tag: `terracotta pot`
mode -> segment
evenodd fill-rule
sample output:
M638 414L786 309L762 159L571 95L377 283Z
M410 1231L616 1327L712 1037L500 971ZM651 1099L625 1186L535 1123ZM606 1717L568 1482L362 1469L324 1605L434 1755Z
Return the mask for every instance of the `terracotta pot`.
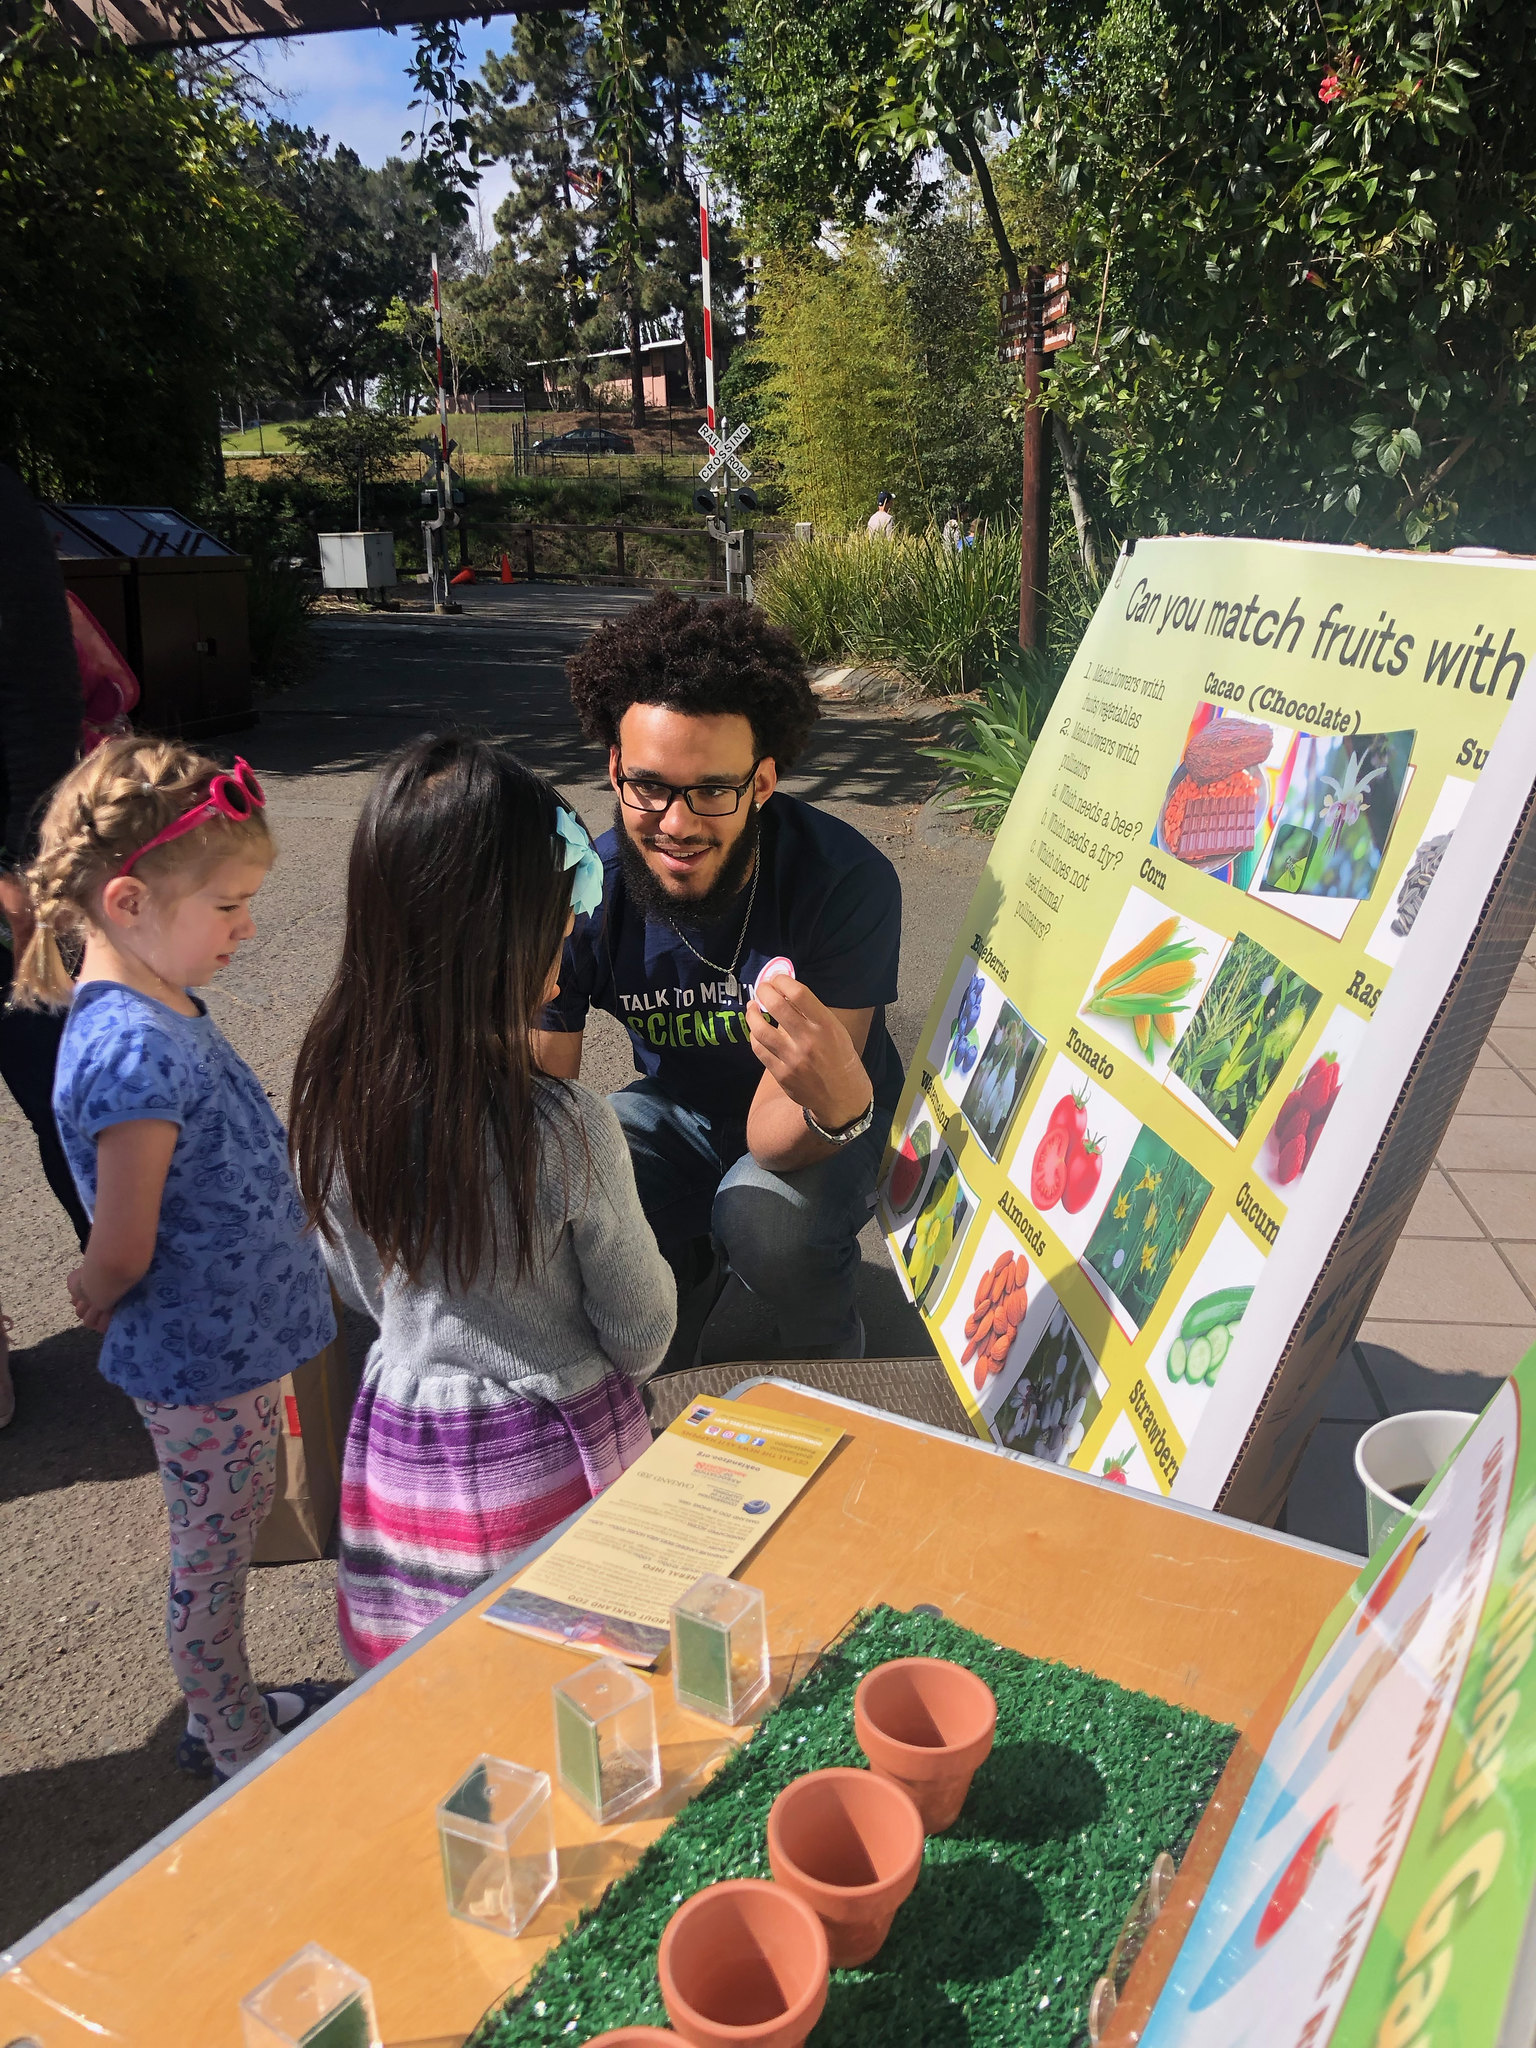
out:
M708 1887L685 1902L668 1923L659 1946L658 1969L663 1999L676 2033L693 2048L799 2048L821 2015L827 1998L829 1963L827 1939L816 1913L792 1892L763 1880L734 1880Z
M921 1866L925 1830L915 1803L898 1783L857 1768L819 1770L795 1780L775 1800L767 1821L768 1854L775 1880L810 1904L826 1930L832 1966L852 1967L869 1961L883 1945L896 1912L915 1887Z
M645 2025L634 2025L608 2031L588 2042L585 2048L646 2048L646 2044L675 2044L679 2038L668 2029Z
M927 1658L893 1660L869 1672L856 1689L854 1704L855 1735L875 1774L900 1784L915 1801L928 1834L943 1832L957 1820L976 1770L992 1750L997 1704L988 1686L972 1672L951 1662Z

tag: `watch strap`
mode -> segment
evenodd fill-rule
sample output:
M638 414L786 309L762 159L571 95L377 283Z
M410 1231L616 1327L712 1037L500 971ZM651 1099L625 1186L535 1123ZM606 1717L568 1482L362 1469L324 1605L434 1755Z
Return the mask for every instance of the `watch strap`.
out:
M807 1127L825 1142L839 1146L847 1144L865 1133L872 1125L875 1109L874 1093L866 1110L846 1125L829 1129L821 1124L809 1109L802 1106L802 1114Z

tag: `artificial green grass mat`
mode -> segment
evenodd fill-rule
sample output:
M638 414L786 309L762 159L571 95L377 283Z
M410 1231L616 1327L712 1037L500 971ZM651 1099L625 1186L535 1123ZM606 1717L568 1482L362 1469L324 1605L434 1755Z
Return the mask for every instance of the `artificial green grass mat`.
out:
M1026 2043L1032 2048L1066 2048L1085 2039L1087 1999L1158 1852L1181 1857L1236 1739L1234 1729L1080 1671L1020 1655L944 1619L881 1608L862 1618L543 1961L522 1993L481 2022L469 2048L570 2048L623 2023L667 2024L654 1962L661 1933L678 1904L705 1885L731 1877L770 1876L765 1841L767 1809L790 1780L818 1768L864 1763L853 1733L852 1693L868 1669L894 1658L918 1654L951 1659L980 1674L998 1698L996 1742L953 1829L926 1842L923 1872L881 1952L864 1968L834 1972L826 2012L811 2038L812 2048L953 2048Z

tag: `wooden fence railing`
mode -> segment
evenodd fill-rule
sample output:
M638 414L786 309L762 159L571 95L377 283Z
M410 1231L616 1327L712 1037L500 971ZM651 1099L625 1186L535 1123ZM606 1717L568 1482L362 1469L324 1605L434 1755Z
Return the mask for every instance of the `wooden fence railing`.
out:
M708 587L724 587L724 550L700 525L682 526L639 524L618 519L611 522L508 521L467 521L459 528L461 561L470 561L475 543L489 540L495 553L506 552L520 580L573 580L557 568L552 575L546 554L546 567L541 573L538 555L539 535L607 536L613 543L614 572L612 578L597 572L602 581L632 582L638 579L632 576L626 542L638 536L661 536L684 539L707 549L706 576L696 579L669 576L659 579L674 583L696 582ZM767 551L791 538L785 529L754 529L756 548ZM593 580L590 573L582 580Z

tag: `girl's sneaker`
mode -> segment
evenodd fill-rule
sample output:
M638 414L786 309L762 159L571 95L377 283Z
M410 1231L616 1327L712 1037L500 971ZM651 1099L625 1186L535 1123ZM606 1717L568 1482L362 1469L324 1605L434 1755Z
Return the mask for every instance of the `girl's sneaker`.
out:
M286 1734L310 1718L346 1688L348 1681L310 1681L299 1682L262 1694L269 1718L277 1733ZM178 1742L176 1756L177 1770L193 1778L224 1783L236 1773L221 1772L214 1763L206 1742L186 1730Z

